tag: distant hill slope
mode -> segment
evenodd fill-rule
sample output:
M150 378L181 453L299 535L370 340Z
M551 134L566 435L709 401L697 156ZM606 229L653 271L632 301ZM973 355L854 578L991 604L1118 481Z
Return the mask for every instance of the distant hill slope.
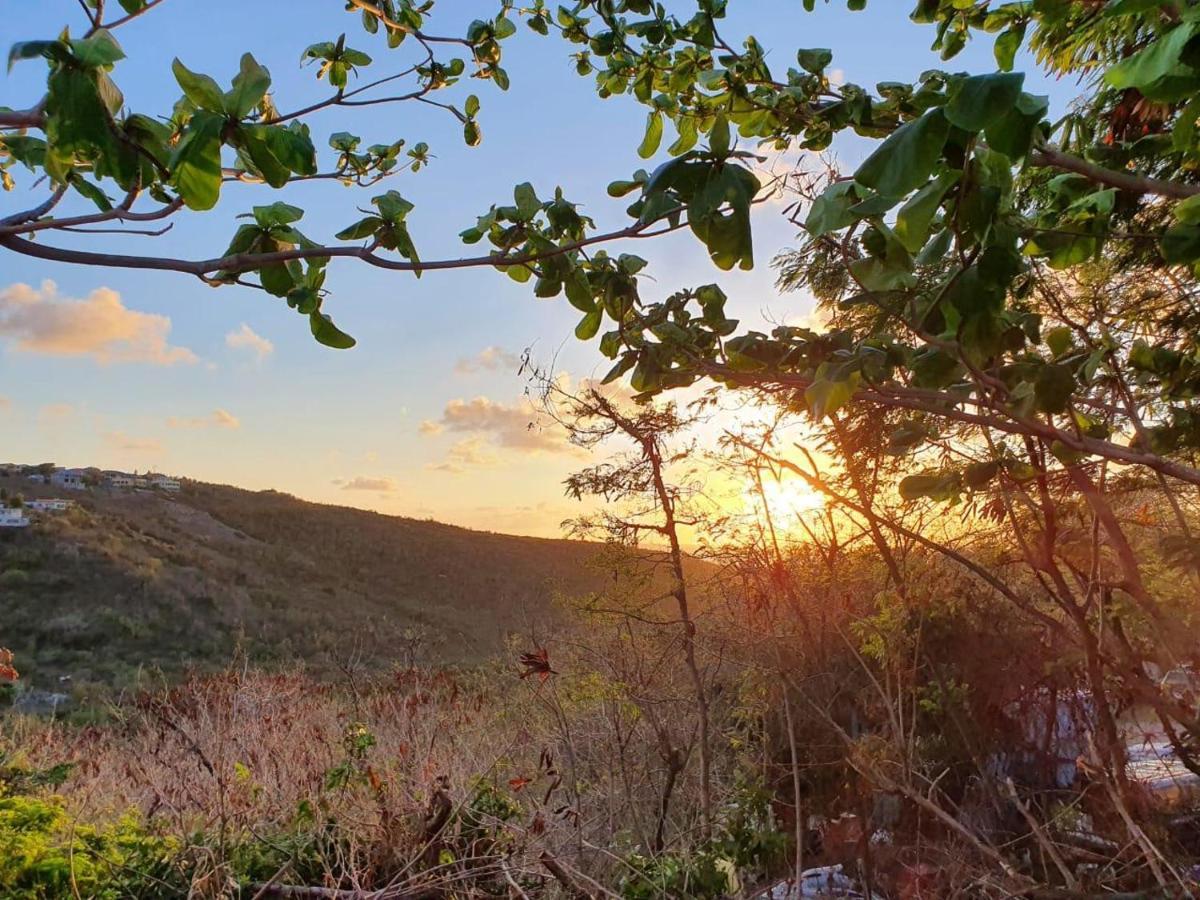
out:
M80 507L64 514L41 516L34 527L0 536L0 645L14 649L27 675L45 687L65 674L78 682L126 683L139 667L155 667L173 673L189 666L226 665L238 648L256 662L303 660L325 672L348 660L374 665L420 661L468 662L500 649L508 633L535 634L553 621L555 594L580 595L601 587L606 575L595 563L600 545L478 532L442 524L306 502L284 494L189 482L178 496L99 489L77 495Z

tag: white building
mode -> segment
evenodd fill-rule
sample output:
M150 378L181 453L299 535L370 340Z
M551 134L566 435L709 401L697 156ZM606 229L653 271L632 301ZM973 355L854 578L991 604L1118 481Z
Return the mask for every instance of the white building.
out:
M23 509L17 509L4 507L0 509L0 528L19 528L29 526L30 522Z
M105 474L105 482L109 487L125 489L134 487L135 479L131 476L123 473L115 472Z
M151 485L157 489L170 492L178 492L182 489L178 479L160 475L154 477L151 481Z
M83 470L75 469L61 469L53 473L50 478L50 483L54 486L69 490L84 490L86 486L85 480L86 474Z
M66 499L34 499L25 501L24 505L26 508L40 512L60 512L65 511L74 505L74 501Z

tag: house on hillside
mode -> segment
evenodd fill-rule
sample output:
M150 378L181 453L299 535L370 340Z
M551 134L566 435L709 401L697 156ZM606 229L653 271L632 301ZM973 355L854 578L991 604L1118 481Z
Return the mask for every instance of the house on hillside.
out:
M155 475L150 477L150 485L156 489L171 492L179 492L181 489L181 485L178 479L173 478L163 475Z
M30 522L23 509L16 508L0 507L0 528L19 528L28 527Z
M68 490L86 490L87 471L80 469L61 469L54 472L50 477L49 484Z
M134 487L134 477L125 473L117 471L107 471L103 473L104 484L110 488L127 489Z
M34 499L25 501L24 507L28 509L40 512L62 512L67 510L74 506L74 501L67 499L55 498L53 499Z

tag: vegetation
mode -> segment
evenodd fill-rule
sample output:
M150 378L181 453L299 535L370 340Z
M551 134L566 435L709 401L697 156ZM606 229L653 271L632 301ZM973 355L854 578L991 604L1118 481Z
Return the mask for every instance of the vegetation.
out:
M22 165L46 183L45 202L0 220L0 248L48 261L173 271L266 291L307 317L317 341L350 347L324 310L326 266L335 257L414 274L466 266L493 267L582 313L576 334L614 362L606 383L629 377L637 406L599 388L546 401L579 443L619 453L567 481L571 495L601 495L610 505L578 530L607 537L610 578L576 602L574 613L510 646L503 664L458 674L405 669L390 682L365 683L351 666L340 690L294 676L228 672L113 708L119 724L100 732L8 719L4 739L35 771L80 762L62 785L8 786L21 849L12 884L52 893L80 834L102 861L150 855L132 868L200 895L383 897L516 895L718 897L783 876L804 882L806 862L840 862L868 897L1195 897L1195 782L1200 775L1196 592L1200 582L1196 305L1200 255L1200 5L1194 0L920 1L913 12L944 61L992 34L996 72L926 71L916 82L832 83L833 50L800 47L782 68L759 39L724 34L726 1L583 0L569 7L499 3L496 17L467 24L461 37L434 36L434 3L350 0L348 9L391 50L416 49L412 66L350 90L348 76L375 63L343 36L305 51L331 92L311 105L277 106L269 74L247 53L229 90L177 60L172 70L184 96L165 119L126 111L115 80L123 52L112 32L162 0L121 0L121 14L86 0L85 35L15 44L11 61L46 60L46 96L0 114L6 180ZM305 117L370 103L435 102L457 120L469 145L481 140L479 97L443 104L432 97L469 73L508 90L502 45L521 23L566 43L601 97L626 95L648 108L640 156L654 158L673 127L667 162L609 185L612 197L631 196L629 227L603 234L559 191L547 200L523 183L461 235L492 249L471 259L422 260L404 197L387 190L327 245L297 230L304 211L284 201L254 207L220 256L187 260L68 249L71 230L201 213L244 181L283 191L314 177L366 187L429 161L425 143L362 147L349 131L329 137L335 163L322 167ZM826 325L749 332L728 317L718 284L684 287L657 303L639 293L646 260L601 246L689 228L719 270L753 266L752 211L768 190L786 191L800 240L775 260L781 288L813 295ZM743 522L709 508L685 474L704 418L731 395L760 411L760 423L724 429L714 463L751 484L756 514ZM850 131L875 143L853 174L831 163L765 186L750 168L757 149L823 149ZM1055 121L1015 67L1028 61L1080 84L1081 97ZM718 599L692 604L695 576L682 561L681 526L693 529L722 574ZM785 528L767 488L774 483L802 484L825 505ZM326 530L289 535L289 551L355 562L359 548ZM195 503L260 543L289 520L245 512L227 519L199 493ZM72 190L98 207L83 216L55 214ZM62 833L54 791L90 831ZM716 385L687 410L673 390ZM4 589L23 589L29 569L7 569Z
M500 650L509 634L525 632L533 622L549 627L560 615L555 597L598 591L608 575L592 563L596 548L579 542L505 536L301 501L288 495L189 482L184 492L170 500L155 495L100 491L83 494L71 512L42 517L28 533L0 538L0 639L20 656L30 688L60 692L59 677L87 706L94 688L125 688L160 671L175 679L189 668L219 669L229 664L235 652L255 663L280 665L302 660L317 674L339 673L349 661L377 669L395 664L479 662Z

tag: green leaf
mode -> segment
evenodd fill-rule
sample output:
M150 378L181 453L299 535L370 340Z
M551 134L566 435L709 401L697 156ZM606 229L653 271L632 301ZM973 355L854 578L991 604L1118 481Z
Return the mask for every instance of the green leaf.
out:
M894 231L901 244L911 253L916 253L922 248L928 238L932 222L947 192L958 182L960 175L957 171L947 171L942 173L918 191L898 210Z
M79 176L73 176L70 180L71 186L80 194L91 201L102 211L107 211L113 209L110 199L100 187Z
M413 204L406 200L396 190L390 190L383 194L372 198L372 204L376 206L381 217L386 221L394 223L403 222L408 214L414 208Z
M278 297L286 297L297 286L296 274L288 264L278 263L264 266L258 270L260 281L264 289L269 293Z
M303 217L304 211L297 207L278 201L269 205L255 206L252 210L255 220L261 228L268 229L274 226L286 225L299 220Z
M848 210L857 203L857 197L854 193L854 181L846 180L832 183L814 200L805 221L805 229L815 236L819 237L847 227L857 221L858 217Z
M716 117L709 136L711 153L723 157L729 154L731 139L729 123L724 114L720 114Z
M60 53L64 52L62 42L58 41L37 40L14 43L11 47L8 56L7 66L10 73L16 62L41 57L50 57L57 49Z
M533 187L529 182L518 184L514 189L514 199L518 212L523 220L528 221L532 219L541 208L541 203Z
M260 126L268 148L273 156L284 166L299 175L312 175L316 173L316 152L309 135L308 126L298 122L294 122L288 126Z
M230 115L239 119L246 117L262 100L271 83L271 76L267 69L259 64L250 53L246 53L241 57L239 74L233 79L233 89L224 95L224 109Z
M575 328L575 335L577 339L585 341L594 337L597 333L600 327L602 320L602 311L598 306L585 315Z
M467 97L464 106L464 112L468 117L472 117L476 116L480 108L480 103L479 99L476 95L472 94Z
M1200 225L1193 225L1177 224L1168 229L1163 235L1160 241L1160 251L1163 257L1168 263L1177 264L1192 264L1200 259Z
M1108 69L1103 78L1110 87L1120 90L1134 87L1153 99L1159 99L1159 91L1155 88L1178 72L1185 47L1195 35L1200 25L1194 18L1185 21L1137 52Z
M90 37L70 41L72 52L76 60L85 67L90 68L108 67L119 60L125 58L125 54L116 39L105 29L98 29Z
M1061 356L1073 346L1072 331L1069 326L1058 326L1047 331L1044 336L1045 343L1055 357Z
M978 132L1012 110L1020 94L1024 79L1024 73L993 73L965 78L954 92L945 107L945 114L950 123L969 132Z
M1000 464L995 461L972 463L965 468L963 474L963 482L972 489L977 490L993 480L1000 470Z
M898 490L902 499L909 501L925 497L938 501L957 499L963 486L957 473L945 473L910 475L901 480Z
M172 155L169 167L172 173L171 182L188 208L195 210L207 210L214 207L219 197L221 182L221 136L225 122L224 117L205 111L199 111L192 119Z
M811 383L805 392L805 399L813 416L820 420L835 412L851 399L858 385L860 378L859 373L853 373L849 378L842 380L829 380L821 377Z
M357 344L354 338L343 332L334 325L330 317L318 311L314 311L310 316L310 328L315 339L320 343L326 346L337 349L348 349L353 347Z
M207 75L192 72L176 57L172 64L172 70L178 83L184 92L185 96L198 108L218 113L224 112L223 93L215 80Z
M997 37L993 49L998 68L1007 73L1012 70L1016 54L1024 40L1025 26L1024 23L1005 30Z
M654 110L649 114L643 139L638 149L638 154L643 158L650 158L658 151L661 142L663 131L663 116L660 111Z
M113 138L108 125L108 117L93 74L78 68L63 67L55 70L48 79L46 134L49 148L56 154L68 158L78 154L91 157L112 150Z
M950 125L944 113L938 108L897 129L868 157L855 173L855 181L890 197L901 197L923 184L929 177L940 156L949 133Z
M1177 222L1183 225L1193 225L1200 224L1200 194L1196 194L1177 203L1173 210L1173 214Z
M816 49L800 49L797 53L797 61L802 68L811 73L821 75L833 59L832 51L824 48Z
M271 187L280 188L290 180L292 172L279 161L271 151L266 139L267 126L243 126L234 131L234 139L243 156L242 161L256 172Z
M494 24L494 34L496 39L503 39L511 36L516 33L517 28L514 22L506 17L500 16L495 19Z
M1023 160L1032 146L1037 126L1044 119L1049 107L1049 98L1045 96L1036 96L1022 92L1012 109L1007 113L986 126L985 135L991 149L1003 154L1015 163Z
M1040 410L1049 413L1061 413L1065 411L1069 400L1076 387L1075 379L1069 366L1061 364L1047 364L1039 369L1034 384L1034 395Z
M255 225L243 224L238 229L222 256L232 256L247 252L263 237L262 230Z

